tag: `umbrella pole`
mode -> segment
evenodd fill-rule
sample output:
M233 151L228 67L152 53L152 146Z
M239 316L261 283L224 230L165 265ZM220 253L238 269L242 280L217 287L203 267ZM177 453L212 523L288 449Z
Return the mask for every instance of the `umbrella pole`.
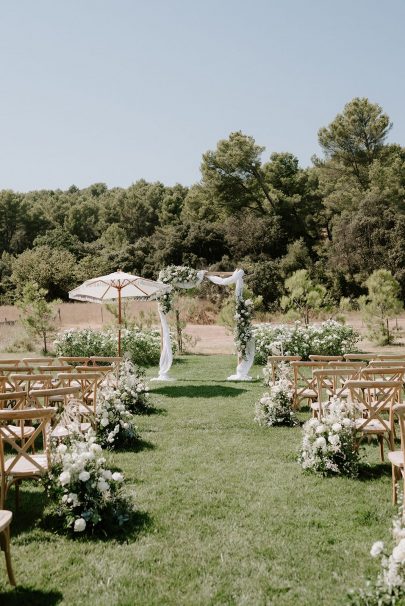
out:
M120 358L121 354L121 304L121 289L119 286L118 291L118 326L119 324L118 331L118 355Z

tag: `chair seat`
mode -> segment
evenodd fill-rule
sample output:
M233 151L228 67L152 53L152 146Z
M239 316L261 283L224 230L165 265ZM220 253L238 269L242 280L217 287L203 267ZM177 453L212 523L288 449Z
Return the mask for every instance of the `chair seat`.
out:
M370 421L362 428L361 427L367 419L356 419L355 422L356 429L364 433L385 433L389 431L380 420L374 419Z
M12 512L7 510L0 510L0 532L4 531L7 528L11 522L12 516Z
M389 451L388 454L388 458L393 465L399 467L403 467L404 463L404 457L403 453L400 449L399 451Z
M38 463L42 469L42 471L27 459L22 457L18 460L15 466L13 466L9 473L9 470L12 464L16 457L13 457L5 461L5 471L13 476L17 476L21 475L26 476L32 475L33 476L37 476L45 472L48 468L48 463L47 456L43 454L34 454L30 455L32 459Z
M91 405L87 406L80 404L78 410L79 414L84 415L94 414L94 410L93 410Z
M9 432L11 438L15 438L16 436L20 439L25 439L29 437L34 433L35 429L33 426L28 425L24 425L23 427L11 425L8 425L5 429L6 432Z
M307 389L299 390L298 393L298 397L307 398L315 398L317 397L317 393L316 391L309 388L305 388Z

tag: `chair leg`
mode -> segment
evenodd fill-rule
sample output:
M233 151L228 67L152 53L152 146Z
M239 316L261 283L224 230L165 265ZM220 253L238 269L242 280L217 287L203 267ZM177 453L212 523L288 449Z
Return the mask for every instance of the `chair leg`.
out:
M384 462L384 449L383 436L379 435L378 438L378 439L380 446L380 451L381 461Z
M7 528L2 532L0 534L0 548L4 551L5 555L6 565L9 581L11 585L16 586L16 583L13 570L11 561L10 544L10 535L9 528Z

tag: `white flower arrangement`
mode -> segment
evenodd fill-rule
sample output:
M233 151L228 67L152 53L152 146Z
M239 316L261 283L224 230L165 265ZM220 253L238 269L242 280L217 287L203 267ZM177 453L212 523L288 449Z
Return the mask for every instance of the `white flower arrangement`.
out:
M289 376L290 368L285 364L279 366L279 378L274 384L270 386L270 391L264 394L256 404L255 417L255 421L261 425L266 426L275 426L280 425L293 426L299 423L292 408L293 394L291 387L291 382Z
M355 477L358 473L359 453L355 446L355 427L352 408L349 404L334 397L324 408L325 412L321 419L313 418L306 422L303 427L303 437L299 460L302 467L305 471L309 471L323 475L344 475Z
M363 590L354 593L350 596L352 604L367 606L398 606L405 602L405 528L401 506L398 516L394 518L392 527L393 545L390 549L385 545L383 541L377 541L371 546L370 555L374 558L380 558L381 570L375 582L368 582Z
M188 266L180 266L170 265L159 272L158 281L159 281L165 284L172 285L175 290L177 284L198 284L198 271ZM174 295L173 290L158 297L159 304L164 314L167 314L172 310L173 296Z
M234 318L236 321L234 336L235 336L235 342L238 353L245 359L247 355L247 345L253 336L252 321L252 316L254 308L253 300L238 298L236 304Z
M74 532L79 533L99 527L105 527L112 524L120 526L128 520L132 507L122 493L124 478L121 473L112 471L106 467L106 460L103 455L101 446L97 443L94 434L90 431L85 437L77 438L71 437L67 444L61 444L53 451L51 471L45 479L48 494L53 504L51 508L52 512L61 519L65 528Z

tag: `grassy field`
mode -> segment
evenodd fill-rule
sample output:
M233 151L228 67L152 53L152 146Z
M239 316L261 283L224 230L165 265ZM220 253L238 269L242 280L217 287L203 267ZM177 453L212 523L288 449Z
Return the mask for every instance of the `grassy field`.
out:
M111 455L112 463L125 472L128 490L134 493L138 511L136 522L126 540L90 540L65 538L44 529L41 517L45 501L43 491L27 483L23 484L21 505L12 527L12 555L19 589L13 592L6 583L5 568L0 558L0 605L43 606L56 604L113 606L156 605L268 605L280 606L339 605L347 603L347 589L363 586L365 576L376 574L377 564L368 554L374 540L388 538L393 510L391 503L390 466L378 464L378 447L373 445L367 447L366 457L372 466L363 469L360 479L325 479L303 474L296 461L301 432L299 428L263 429L253 423L254 403L264 389L259 381L248 383L228 383L223 379L234 370L234 358L230 356L188 356L178 361L172 370L177 382L151 384L158 413L140 418L138 425L144 441L139 451Z

